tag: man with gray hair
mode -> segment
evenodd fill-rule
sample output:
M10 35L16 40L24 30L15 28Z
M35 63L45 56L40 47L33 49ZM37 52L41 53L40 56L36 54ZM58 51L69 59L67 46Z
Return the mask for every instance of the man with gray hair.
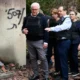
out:
M31 14L25 17L27 18L24 19L23 28L22 26L22 31L26 36L27 40L27 44L28 50L30 56L32 67L34 74L31 78L30 80L35 80L39 79L38 64L37 66L36 52L37 50L37 54L40 61L41 61L42 69L44 73L44 79L42 80L48 80L48 65L46 57L45 49L47 48L48 44L48 32L44 30L47 26L47 21L44 15L40 13L39 14L40 7L39 3L35 2L31 4Z

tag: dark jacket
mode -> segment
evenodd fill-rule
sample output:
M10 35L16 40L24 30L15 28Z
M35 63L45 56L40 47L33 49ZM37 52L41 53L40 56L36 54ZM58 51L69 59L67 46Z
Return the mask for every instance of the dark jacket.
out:
M48 32L44 30L47 26L47 19L46 18L43 14L39 13L36 17L40 17L40 26L42 31L41 32L42 35L40 35L34 34L36 35L28 34L26 35L27 39L27 40L34 41L40 40L44 40L44 42L48 42ZM25 17L23 22L22 31L24 28L28 28L30 26L26 26L27 20L29 16L32 16L30 15L29 15ZM32 29L36 30L36 32L40 32L39 31L36 27L35 29L36 26L33 26L35 27Z
M70 30L71 32L71 40L73 44L80 43L80 21L78 20L74 22L72 22L72 26Z
M54 27L58 25L59 25L59 19L57 22L54 18L50 18L49 21L49 25L48 23L49 27L53 27L52 26ZM55 39L56 37L56 32L50 31L49 34L49 39Z

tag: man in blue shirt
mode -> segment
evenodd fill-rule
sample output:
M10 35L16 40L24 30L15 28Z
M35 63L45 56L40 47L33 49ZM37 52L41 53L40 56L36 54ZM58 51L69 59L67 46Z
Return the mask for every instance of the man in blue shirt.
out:
M71 28L72 23L68 15L66 14L67 12L65 8L66 7L60 6L58 9L59 14L60 18L60 24L59 25L48 28L45 28L45 30L49 32L50 31L54 31L56 34L56 53L54 54L57 54L59 56L60 68L59 67L62 79L63 80L68 80L68 62L67 58L68 56L68 52L70 45L71 41L70 40L70 33L69 29Z

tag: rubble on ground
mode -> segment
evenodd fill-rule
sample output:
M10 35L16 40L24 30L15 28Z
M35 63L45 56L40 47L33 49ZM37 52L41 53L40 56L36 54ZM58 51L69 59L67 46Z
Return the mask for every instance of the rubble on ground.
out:
M2 68L3 65L1 66L0 71L0 80L28 80L28 75L26 67L24 65L23 67L21 66L16 65L12 63L5 65L5 69L8 71L5 72Z
M5 72L1 67L0 70L0 80L30 80L28 79L33 73L31 68L31 64L26 65L28 66L23 65L25 66L19 66L18 64L10 63L5 65L3 64L2 67L4 65L6 70L8 71ZM75 77L73 77L70 75L69 74L69 79L67 80L80 80L80 75ZM55 71L55 69L53 65L51 69L50 67L51 71L50 69L51 72ZM50 79L48 80L55 80L55 78L50 76L49 77ZM80 67L79 70L80 72ZM41 72L40 75L42 74ZM39 63L40 63L40 62L39 61ZM40 80L41 80L41 79L40 78Z

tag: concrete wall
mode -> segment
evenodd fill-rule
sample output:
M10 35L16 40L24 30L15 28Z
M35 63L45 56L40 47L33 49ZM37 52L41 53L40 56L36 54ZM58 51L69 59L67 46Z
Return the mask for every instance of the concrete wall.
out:
M0 0L0 59L5 61L7 62L11 62L13 61L20 64L21 65L25 65L26 63L26 42L25 35L22 34L21 29L23 21L23 18L26 14L26 8L25 10L26 6L26 0Z

